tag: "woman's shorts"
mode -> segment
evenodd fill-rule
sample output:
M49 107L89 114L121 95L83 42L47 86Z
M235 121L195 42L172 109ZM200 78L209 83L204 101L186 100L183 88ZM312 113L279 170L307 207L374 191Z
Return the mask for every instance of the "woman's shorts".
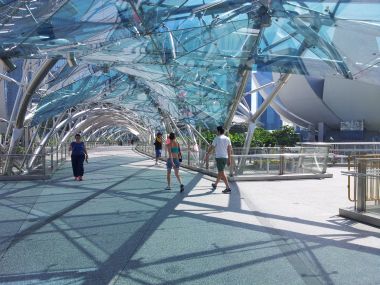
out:
M216 164L218 172L220 172L224 171L224 169L227 163L227 158L216 158Z
M174 158L173 157L174 167L174 168L178 168L180 167L180 163L178 159ZM170 170L171 170L173 166L170 158L169 160L168 158L167 163L167 169Z
M162 157L161 156L162 149L156 149L155 151L157 159L158 157Z

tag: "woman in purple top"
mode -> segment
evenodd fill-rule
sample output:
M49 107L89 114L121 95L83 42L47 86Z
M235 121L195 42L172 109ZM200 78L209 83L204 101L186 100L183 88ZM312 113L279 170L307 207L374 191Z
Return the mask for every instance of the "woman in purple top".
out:
M76 181L82 181L83 179L84 169L83 165L85 158L87 162L88 156L87 151L83 141L82 143L80 134L76 134L75 137L75 141L70 143L69 151L71 151L71 158L73 173Z

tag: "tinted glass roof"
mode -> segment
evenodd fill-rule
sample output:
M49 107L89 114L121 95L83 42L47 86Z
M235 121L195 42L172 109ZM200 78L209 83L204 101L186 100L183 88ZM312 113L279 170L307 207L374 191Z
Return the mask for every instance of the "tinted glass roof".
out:
M74 67L65 66L55 79L49 83L49 88L38 104L31 124L37 124L79 103L103 101L121 105L136 113L144 124L160 126L158 107L172 116L175 121L211 127L224 122L237 91L243 70L252 70L302 74L322 77L333 76L379 84L380 44L380 5L375 1L288 1L272 0L270 6L264 1L244 1L164 0L150 1L92 0L18 1L0 0L0 58L30 58L71 57L76 59L78 66Z

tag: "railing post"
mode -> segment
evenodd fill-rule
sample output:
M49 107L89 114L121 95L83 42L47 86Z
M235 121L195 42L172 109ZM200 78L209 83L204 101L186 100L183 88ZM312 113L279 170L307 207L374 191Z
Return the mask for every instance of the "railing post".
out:
M190 165L190 157L191 153L190 146L191 148L190 141L189 139L188 142L188 153L187 162L189 167Z
M59 161L59 155L58 144L56 147L56 161L57 167L58 169Z
M358 177L357 182L358 180L357 195L357 206L356 204L357 211L362 212L366 211L366 161L362 160L358 160Z
M51 174L53 172L54 166L54 161L53 150L53 146L51 146L50 151L51 151L50 155L51 163Z
M42 155L42 163L43 171L43 175L46 176L46 154L45 147L44 147L41 152L40 155Z
M234 176L234 171L235 161L232 153L231 158L231 160L229 168L229 176L232 177ZM243 169L242 169L240 174L242 175L244 171Z
M284 147L280 147L280 159L279 164L280 162L279 169L279 175L283 175L284 173L284 157L283 155L284 151Z
M326 173L328 161L329 156L330 146L327 146L326 149L326 153L324 159L324 163L322 171L322 174Z
M297 166L298 170L302 169L302 172L300 173L304 173L303 166L304 158L305 148L302 146L301 146L299 154L300 154L299 158L298 159L298 164Z

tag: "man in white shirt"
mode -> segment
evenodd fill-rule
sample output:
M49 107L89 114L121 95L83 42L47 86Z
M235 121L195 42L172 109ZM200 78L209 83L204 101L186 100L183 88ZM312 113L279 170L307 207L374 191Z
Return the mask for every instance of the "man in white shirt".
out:
M224 172L224 169L226 165L230 166L231 162L232 146L231 141L228 137L224 135L224 128L221 126L217 126L217 132L218 134L213 141L208 150L206 154L206 162L209 158L209 154L215 149L215 155L218 172L218 174L216 182L212 184L213 189L216 189L218 184L222 179L225 184L227 188L221 192L227 194L231 192L230 186L229 185L228 180Z

